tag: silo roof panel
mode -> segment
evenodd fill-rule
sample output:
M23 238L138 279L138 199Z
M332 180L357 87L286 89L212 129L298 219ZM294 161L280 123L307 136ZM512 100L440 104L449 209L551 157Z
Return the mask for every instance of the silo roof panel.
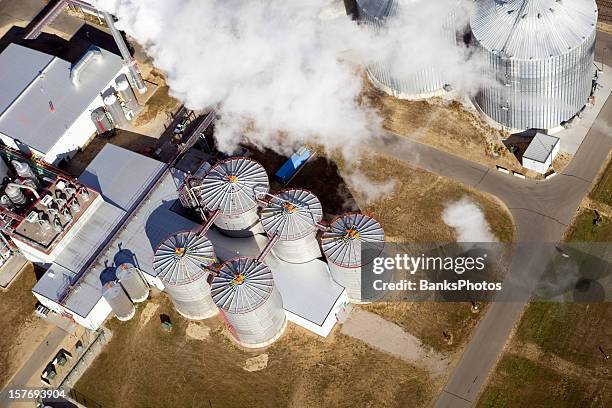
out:
M257 207L257 198L260 194L267 193L269 189L269 181L265 169L257 162L248 158L239 157L223 160L214 165L204 178L201 185L194 188L197 192L203 205L210 210L220 210L223 215L238 215Z
M269 236L279 235L281 240L295 240L306 236L316 230L317 223L321 221L323 213L321 204L318 198L309 191L301 189L287 189L278 193L276 197L271 198L268 205L261 211L260 218L264 229Z
M170 237L164 241L156 251L153 266L158 277L166 284L175 286L190 283L208 274L207 267L216 261L213 245L205 236L192 232L181 232Z
M274 281L272 273L268 266L260 262L253 258L235 258L224 263L217 275L213 279L211 285L211 295L217 306L227 312L237 314L246 313L256 309L268 299L274 289Z
M366 16L372 18L378 18L383 19L389 16L393 13L394 5L397 2L393 0L357 0L356 2L359 8L360 17Z
M328 260L339 266L349 268L356 268L371 262L369 255L378 256L384 247L384 231L380 224L374 219L366 215L354 213L356 214L346 214L335 219L330 226L330 230L325 232L322 237L322 248ZM367 251L368 259L363 259L362 254Z
M595 31L598 13L596 4L594 0L565 0L561 1L551 0L479 0L474 7L470 23L473 35L484 48L490 51L510 58L524 60L543 59L564 54L578 47Z

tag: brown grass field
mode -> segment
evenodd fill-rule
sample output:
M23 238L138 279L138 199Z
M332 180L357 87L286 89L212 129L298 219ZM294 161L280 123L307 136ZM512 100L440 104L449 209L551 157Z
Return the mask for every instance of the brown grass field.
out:
M187 321L177 315L164 294L149 302L158 302L160 306L156 313L146 324L142 323L142 306L130 322L109 321L109 327L113 332L113 338L100 355L75 386L76 390L106 407L259 407L421 407L435 395L426 373L396 358L373 349L358 341L335 332L326 339L319 338L291 324L283 337L264 351L245 351L235 346L227 337L222 324L217 317L196 324L210 329L210 337L205 340L193 340L186 336ZM263 352L269 356L267 367L260 371L248 372L243 369L246 360ZM159 313L169 314L174 326L172 332L165 332L160 327Z

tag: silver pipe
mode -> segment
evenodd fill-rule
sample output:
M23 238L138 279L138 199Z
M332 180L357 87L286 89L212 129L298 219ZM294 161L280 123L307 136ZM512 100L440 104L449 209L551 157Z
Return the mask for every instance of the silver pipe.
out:
M144 94L147 89L143 79L140 73L136 67L136 62L132 57L126 44L121 34L115 26L113 17L109 12L101 11L104 18L118 47L124 61L125 65L128 69L136 88L140 94Z

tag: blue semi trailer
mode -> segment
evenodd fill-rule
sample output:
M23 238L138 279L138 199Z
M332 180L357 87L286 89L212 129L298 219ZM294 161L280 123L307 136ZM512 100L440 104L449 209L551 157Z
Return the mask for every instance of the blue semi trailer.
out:
M314 153L309 149L305 147L301 147L285 162L275 174L275 179L279 182L284 185L288 183L308 161L313 157Z

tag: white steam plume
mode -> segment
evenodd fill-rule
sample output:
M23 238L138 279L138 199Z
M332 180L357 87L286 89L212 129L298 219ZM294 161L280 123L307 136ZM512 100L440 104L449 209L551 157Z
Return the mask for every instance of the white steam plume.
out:
M467 198L462 199L450 204L446 205L443 214L443 220L446 224L454 229L456 233L458 242L466 242L470 243L485 242L496 242L497 240L491 231L488 223L482 211L477 205Z
M465 49L441 40L441 30L450 9L458 4L469 4L469 0L408 0L406 10L388 29L375 33L364 25L359 25L329 9L336 2L329 0L98 0L98 7L117 15L117 26L144 46L156 66L165 72L172 95L184 102L187 107L197 110L217 105L221 118L216 128L220 150L232 151L245 133L253 143L285 153L306 142L320 144L327 148L353 152L380 129L381 120L371 108L359 102L364 80L359 69L338 57L348 49L361 65L388 59L395 60L400 68L437 62L450 77L467 81L474 69L466 61ZM465 9L459 6L456 19L465 22Z

